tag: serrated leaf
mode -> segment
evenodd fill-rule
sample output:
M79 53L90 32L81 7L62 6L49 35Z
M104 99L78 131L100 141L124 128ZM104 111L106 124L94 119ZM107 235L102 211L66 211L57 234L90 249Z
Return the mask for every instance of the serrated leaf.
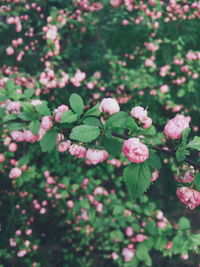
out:
M8 115L3 118L3 122L6 122L17 119L18 116L15 114L12 114Z
M20 159L18 163L18 166L21 167L24 165L29 163L30 159L30 158L29 154L27 154L21 158Z
M80 95L76 94L72 94L69 99L70 105L74 112L76 112L78 114L82 114L84 108L84 104L83 100Z
M159 170L161 167L161 161L158 155L154 154L156 153L151 151L150 154L150 155L147 161L150 166L154 169Z
M194 149L200 151L200 137L196 136L195 136L193 140L187 144L187 147L191 149Z
M60 123L71 123L76 121L77 119L77 114L76 114L71 111L64 111L62 114L61 120Z
M6 87L10 95L10 93L13 93L11 92L15 89L15 85L13 80L11 79L9 79L6 83Z
M148 251L148 249L145 244L139 244L137 247L136 253L136 257L141 261L145 262L146 266L152 266L152 261Z
M18 116L19 118L25 121L29 121L33 119L32 114L31 114L27 112L21 112Z
M35 108L40 115L49 116L51 115L50 109L48 108L47 104L39 104L41 105L36 105Z
M81 125L73 128L71 133L70 136L71 139L83 142L90 142L94 140L100 135L100 131L98 127L85 125Z
M88 117L84 119L83 122L84 124L93 126L102 127L102 122L101 124L100 120L95 117Z
M114 156L119 156L121 154L122 148L122 142L117 140L116 138L112 138L112 135L111 138L108 138L104 136L105 137L102 137L101 141L101 145L106 149L104 150L108 151L108 153Z
M179 229L182 230L189 229L191 225L190 221L185 217L181 217L178 222Z
M151 182L151 173L147 162L143 162L145 163L140 163L134 164L136 163L132 163L127 167L126 167L124 171L123 176L124 179L128 189L131 196L131 197L136 198L142 196L143 194L148 188Z
M184 129L183 133L182 134L182 146L185 146L187 144L187 140L190 132L191 130L191 128L187 127L189 128Z
M27 89L24 91L24 95L26 99L27 98L30 99L33 95L35 91L33 88L29 88L31 89Z
M35 135L37 135L40 128L40 122L37 120L33 120L29 125L29 130Z
M184 148L180 147L176 152L176 158L178 162L184 161L186 157L190 154L189 150L188 150Z
M199 191L200 191L200 172L197 172L195 175L194 181L195 189Z
M89 116L99 116L101 114L99 110L99 104L96 104L95 106L90 109L86 111L83 117L85 118Z
M56 140L57 134L56 130L52 129L54 130L49 130L43 137L40 141L39 143L40 143L41 148L43 152L51 151L55 146L56 144Z
M23 130L25 128L25 124L24 123L14 122L12 123L11 123L7 126L9 131L10 132L19 130Z
M125 112L121 111L119 112L118 112L109 117L107 121L106 122L106 127L110 128L111 127L126 127L126 125L128 118L128 114Z

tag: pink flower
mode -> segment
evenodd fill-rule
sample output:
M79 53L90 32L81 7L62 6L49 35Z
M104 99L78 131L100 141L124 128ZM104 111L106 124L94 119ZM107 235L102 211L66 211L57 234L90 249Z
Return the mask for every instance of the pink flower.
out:
M132 108L131 112L131 116L135 118L140 120L147 117L147 109L146 111L143 107L139 106L135 106L137 107Z
M14 152L17 150L17 144L15 143L10 143L9 146L9 151Z
M200 205L200 192L190 188L186 187L180 187L182 188L178 188L176 193L177 195L177 196L182 203L186 205L191 209L193 209Z
M14 49L12 47L8 47L6 50L7 55L9 55L9 56L14 54Z
M163 93L167 93L169 90L169 89L168 85L165 84L160 87L160 91Z
M68 200L67 203L67 205L69 208L73 208L74 206L74 202L72 200Z
M99 108L100 112L106 112L110 114L111 115L115 113L119 112L120 108L116 99L110 98L104 98L101 102Z
M68 111L69 109L69 107L65 105L60 105L59 108L58 106L56 110L55 108L56 115L55 116L55 120L58 122L60 122L62 115L62 114L64 111Z
M125 259L124 258L125 262L127 262L131 261L131 260L134 255L134 252L131 250L127 248L124 248L122 251L122 255L123 255Z
M185 172L184 176L182 177L181 177L178 175L177 175L174 177L176 181L177 180L178 182L185 183L189 183L193 182L194 178L194 171L193 170Z
M74 144L70 146L69 151L70 154L79 158L85 158L86 152L86 150L83 146Z
M118 259L119 257L119 256L116 252L112 252L111 256L113 259L114 260Z
M189 123L191 119L190 117L186 117L182 115L178 114L173 118L174 119L169 120L167 124L166 124L164 128L164 132L167 138L174 139L172 140L179 139L181 137L183 130L189 127Z
M171 249L173 244L172 241L169 241L165 246L166 249Z
M25 141L28 142L34 143L35 142L39 139L39 136L35 136L30 130L28 130L24 131L24 133Z
M18 251L17 255L18 257L22 257L26 255L27 251L25 250L22 250Z
M125 230L126 236L131 237L133 234L134 233L132 227L127 227Z
M128 159L130 161L136 163L141 163L145 161L146 161L149 156L149 151L146 145L140 142L139 138L131 138L125 141L124 141L123 145L122 150L124 154Z
M16 178L17 178L21 176L22 172L21 169L20 169L17 167L16 167L12 169L11 170L9 174L9 178L13 178L11 179Z
M141 121L143 124L143 128L147 129L151 127L152 123L152 119L150 117L146 117L146 118L141 119Z
M139 242L143 242L143 241L148 239L147 236L146 236L142 234L137 234L136 237L136 241Z
M16 141L17 142L23 142L25 140L25 136L23 132L17 131L12 131L11 134L12 139Z
M151 182L152 180L152 182L157 180L159 177L159 172L158 171L154 171L152 174Z
M110 0L110 4L114 7L116 8L121 4L122 0Z
M103 150L88 149L86 153L86 158L91 164L95 165L99 163L100 162L102 162L107 159L109 155L107 151Z
M4 162L5 161L5 157L4 154L0 154L0 162Z
M60 152L64 152L68 150L71 145L71 141L69 140L61 142L60 142L57 147L57 150Z
M43 116L42 119L41 123L41 127L46 130L48 130L52 128L53 126L53 120L51 116Z

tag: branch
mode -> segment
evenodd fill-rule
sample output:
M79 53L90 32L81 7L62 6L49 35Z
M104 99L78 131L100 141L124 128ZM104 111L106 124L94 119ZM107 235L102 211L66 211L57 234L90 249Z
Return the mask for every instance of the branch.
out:
M176 156L175 152L171 150L167 150L161 147L157 146L153 146L152 149L163 153L171 156L176 157ZM200 164L191 160L188 158L187 158L183 161L191 165L196 169L200 169ZM129 136L122 134L114 133L113 131L112 135L119 138L127 140L128 138L129 140Z

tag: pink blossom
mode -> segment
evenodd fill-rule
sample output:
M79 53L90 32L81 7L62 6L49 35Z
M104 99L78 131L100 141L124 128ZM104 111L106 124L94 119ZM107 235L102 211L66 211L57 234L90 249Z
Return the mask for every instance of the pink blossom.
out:
M43 116L42 119L41 123L41 127L46 130L48 130L52 128L53 126L53 118L50 116Z
M73 208L74 206L74 202L72 200L68 200L67 203L67 205L69 208Z
M165 84L160 87L160 91L163 93L167 93L169 90L169 86Z
M103 150L89 149L88 149L86 153L86 158L91 164L95 165L99 163L100 162L102 162L107 159L109 155L107 151Z
M106 112L110 114L111 115L115 113L119 112L120 108L116 99L110 98L104 98L101 102L99 108L100 112Z
M11 247L15 247L17 244L15 240L16 239L10 238L9 241L9 243Z
M147 117L147 109L146 111L143 107L139 106L135 106L137 107L132 108L131 112L131 116L135 118L140 120Z
M159 177L159 172L158 171L154 171L152 174L151 182L152 180L152 182L157 180Z
M171 249L173 244L172 241L169 241L165 246L166 249Z
M125 259L124 258L125 262L127 262L131 261L131 260L134 255L134 254L133 250L127 249L129 248L124 248L122 251L122 255L123 255Z
M60 152L64 152L68 150L71 145L71 141L69 140L61 142L60 142L57 147L57 150Z
M133 232L134 234L132 227L127 227L125 230L126 236L130 237L133 236Z
M23 142L25 140L25 136L23 132L19 131L12 131L11 134L12 139L16 141L17 142Z
M31 104L34 106L43 104L42 103L42 101L37 99L35 99L31 101Z
M114 260L118 259L119 257L119 256L116 252L112 252L111 256L113 259Z
M174 139L172 140L179 139L181 137L183 130L189 127L189 123L191 119L190 117L186 117L182 115L178 114L173 118L174 119L169 120L167 124L166 124L164 128L164 132L167 138Z
M69 107L65 105L61 105L56 108L58 109L55 109L56 115L55 116L55 120L58 122L60 122L62 115L62 114L64 111L68 111L69 109Z
M148 239L147 236L146 236L142 234L137 234L136 237L136 241L139 242L143 242L143 241Z
M11 179L16 178L17 178L21 176L22 172L21 169L20 169L17 167L16 167L12 169L11 170L9 174L9 178L13 178Z
M69 151L70 154L79 158L85 158L86 152L86 150L83 146L74 144L70 146Z
M26 255L27 251L25 250L20 250L19 252L18 250L17 256L20 257L24 257Z
M179 175L177 175L174 177L176 181L177 180L178 182L185 183L189 183L193 182L194 178L194 170L190 170L190 171L185 172L184 176L182 177Z
M122 2L122 0L110 0L110 4L114 7L117 8Z
M130 161L136 163L141 163L145 161L146 161L149 156L149 151L146 145L142 143L141 143L139 138L131 138L125 141L124 141L123 145L122 150L124 154L128 159Z
M141 123L143 123L143 128L147 129L151 127L152 123L152 119L150 117L146 117L146 118L141 119Z
M40 136L36 136L29 130L28 130L24 131L24 133L25 141L28 142L34 143L34 142L38 141L39 137Z
M14 152L17 150L17 144L15 143L10 143L9 146L9 151Z
M0 154L0 162L4 162L5 161L5 157L4 154Z
M8 47L6 50L7 55L9 55L9 56L14 54L14 49L12 47Z
M176 194L180 201L191 209L193 209L200 205L200 192L190 188L186 187L180 187L182 188L178 188Z

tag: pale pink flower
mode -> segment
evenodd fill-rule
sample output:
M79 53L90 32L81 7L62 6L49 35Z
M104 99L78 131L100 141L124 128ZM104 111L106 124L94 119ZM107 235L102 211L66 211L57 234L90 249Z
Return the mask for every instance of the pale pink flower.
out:
M132 227L127 227L125 230L126 236L130 237L133 236L134 231L133 231Z
M71 145L71 141L69 140L61 142L60 142L57 147L57 150L60 152L64 152L68 150Z
M152 180L152 182L157 180L159 177L159 172L158 171L154 171L152 174L151 182Z
M61 105L56 108L58 109L55 109L56 115L55 116L55 120L58 122L60 122L62 115L62 114L64 111L68 111L69 109L69 107L65 105Z
M85 158L86 152L86 148L82 147L84 146L74 144L70 146L69 151L70 154L79 158Z
M125 248L122 250L122 254L124 257L125 258L124 261L127 262L131 261L132 257L133 259L134 254L133 250L127 249L129 248Z
M86 153L86 158L91 164L95 165L99 163L100 162L102 162L107 159L109 155L107 151L103 150L92 149L88 149Z
M101 102L99 108L100 112L106 112L110 114L111 115L115 113L119 112L120 108L118 103L116 99L110 98L104 98Z
M112 252L111 256L113 259L114 260L118 259L119 257L119 256L116 252Z
M67 203L68 208L73 208L74 206L74 202L72 200L68 200Z
M131 116L135 118L140 120L146 118L147 116L147 109L146 111L143 107L139 106L135 106L137 107L132 108L131 112Z
M11 179L20 177L22 173L21 169L20 169L17 167L16 167L12 169L11 170L9 174L9 178L11 178Z
M24 257L26 255L27 251L25 250L20 250L19 252L18 250L17 256L20 257Z
M48 130L52 128L53 126L53 118L50 116L43 116L42 119L41 123L41 127L46 130Z
M9 55L9 56L14 54L14 49L12 47L8 47L6 50L7 55Z
M18 149L16 148L18 148L16 143L10 143L8 149L9 147L9 151L14 152Z
M39 137L40 136L35 136L30 130L26 130L25 132L24 130L25 141L28 142L34 143L34 142L38 141Z
M178 188L176 193L180 201L191 209L193 209L200 205L200 192L190 188L186 187L180 187L182 188Z
M23 132L19 131L12 131L10 135L11 135L12 139L16 141L17 142L23 142L25 140L25 136Z
M142 234L137 234L136 237L136 241L139 242L143 242L143 241L148 239L147 236L146 236Z
M4 154L0 154L0 162L4 162L5 161L5 157Z
M179 175L175 175L174 179L175 177L175 181L176 180L181 183L189 183L193 182L194 178L194 170L190 170L190 171L185 172L184 176L182 177Z
M123 153L128 159L130 161L136 163L141 163L147 160L149 156L149 151L146 145L142 143L141 143L139 138L131 138L125 141L124 141L122 149Z
M167 124L166 124L164 128L164 132L167 138L174 139L172 140L179 139L181 137L183 130L189 127L189 123L191 119L188 115L188 117L182 116L184 115L177 114L173 119L169 120Z

